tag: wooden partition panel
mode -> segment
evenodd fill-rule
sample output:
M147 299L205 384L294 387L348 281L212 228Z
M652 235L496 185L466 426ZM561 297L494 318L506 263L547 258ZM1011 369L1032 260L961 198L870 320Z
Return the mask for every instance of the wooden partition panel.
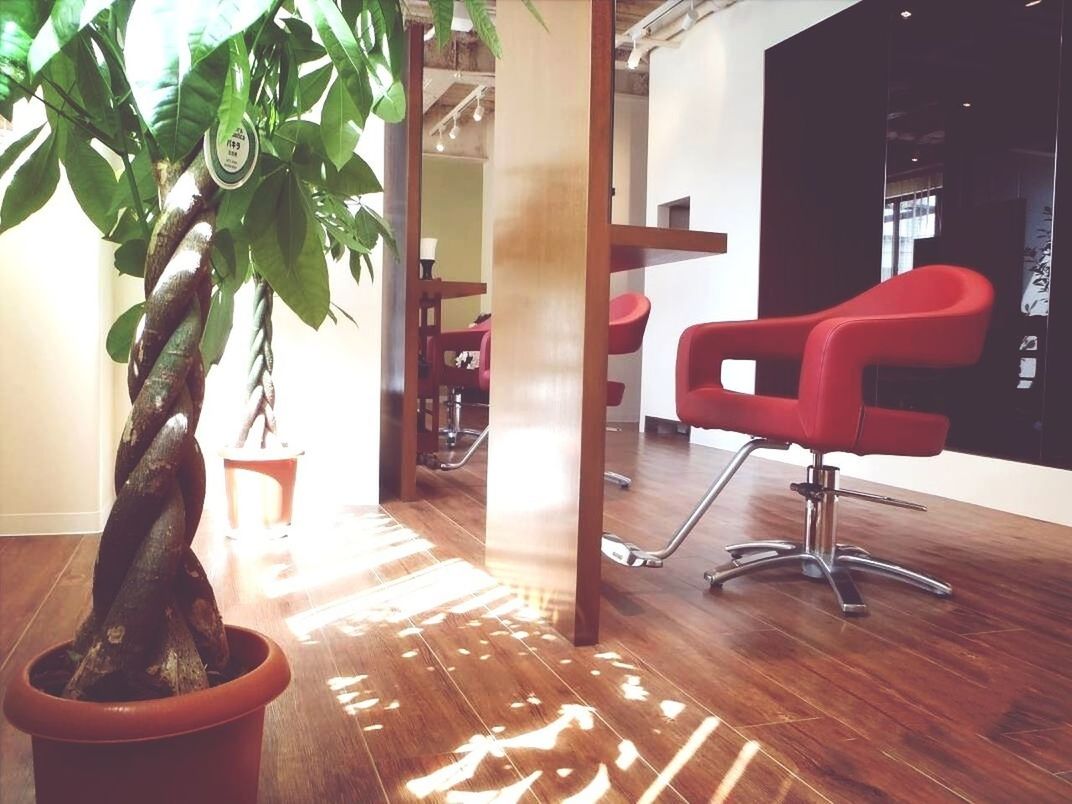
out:
M423 100L423 25L410 25L405 34L406 54L402 76L407 96L407 114L402 122L385 126L384 215L395 235L398 249L396 254L384 245L382 270L380 280L383 284L380 450L380 498L397 497L404 500L413 499L416 490L417 332L417 263L420 231Z
M499 3L496 20L505 53L496 74L494 265L493 270L495 331L492 364L486 563L490 571L550 619L555 628L578 644L590 644L598 638L610 244L610 190L613 4L604 0L576 0L539 5L549 30L544 31L521 3Z

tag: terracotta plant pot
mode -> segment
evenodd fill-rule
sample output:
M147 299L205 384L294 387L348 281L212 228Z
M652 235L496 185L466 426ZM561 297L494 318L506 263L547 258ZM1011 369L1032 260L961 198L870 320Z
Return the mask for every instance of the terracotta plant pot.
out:
M265 706L285 690L291 677L287 661L277 643L249 629L227 626L232 656L238 666L251 668L241 676L214 688L175 697L137 702L103 703L66 700L39 690L29 682L33 668L69 646L68 642L37 655L10 683L4 701L4 714L15 727L32 736L37 804L85 802L176 804L189 802L231 804L256 801Z
M281 531L291 524L298 460L303 450L284 448L267 449L229 448L220 451L224 461L228 516L231 529L237 531Z

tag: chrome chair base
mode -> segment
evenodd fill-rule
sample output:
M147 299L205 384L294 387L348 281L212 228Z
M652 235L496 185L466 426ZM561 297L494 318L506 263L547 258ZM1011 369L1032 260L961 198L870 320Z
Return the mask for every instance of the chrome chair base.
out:
M836 542L838 498L842 497L913 510L926 511L924 506L890 497L839 488L839 468L825 465L822 453L813 452L813 464L807 468L807 482L791 484L791 489L805 498L804 543L781 540L767 540L733 544L726 548L733 560L703 575L712 587L720 587L728 580L767 568L799 563L804 574L815 579L825 579L831 586L841 611L848 615L864 615L868 610L849 571L856 570L873 573L906 582L941 597L952 595L951 586L929 575L874 557L862 547Z
M791 484L791 489L805 498L804 543L778 539L772 539L731 544L727 548L731 561L705 573L704 577L712 587L721 587L727 580L772 567L798 565L806 576L827 581L835 594L840 610L846 615L863 615L868 610L849 570L872 573L911 584L940 597L949 597L953 593L950 585L927 574L874 557L866 550L855 545L838 543L836 539L838 497L842 497L925 512L924 506L890 497L838 488L839 468L825 465L823 453L813 452L813 464L807 468L806 482ZM740 448L690 514L661 550L645 550L613 534L603 533L601 543L603 555L625 567L659 568L680 546L751 453L760 449L788 449L788 444L754 437Z
M730 562L704 573L704 578L713 587L720 587L728 580L765 569L799 563L805 575L815 578L825 578L832 588L841 611L848 615L864 615L868 610L849 571L849 569L870 572L909 583L941 597L949 597L952 593L951 586L931 576L872 556L865 550L853 545L837 545L834 551L833 560L828 562L819 554L809 551L801 544L788 541L775 540L736 544L726 547L732 558Z

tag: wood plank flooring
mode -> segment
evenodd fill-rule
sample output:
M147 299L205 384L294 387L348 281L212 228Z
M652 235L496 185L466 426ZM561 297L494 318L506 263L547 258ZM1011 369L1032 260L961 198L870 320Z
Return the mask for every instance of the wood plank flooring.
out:
M258 543L230 541L211 511L195 545L213 577L227 621L258 628L283 644L294 670L294 683L268 711L260 796L266 802L922 801L1041 802L1072 801L1072 529L935 498L922 498L932 509L925 515L847 502L842 507L842 538L943 577L954 585L955 597L947 602L885 580L860 579L872 615L848 621L835 612L828 590L789 570L735 580L715 594L703 583L702 570L723 560L723 545L751 536L797 536L801 514L799 499L785 488L799 470L771 461L751 460L676 556L661 570L630 570L605 563L601 644L574 649L483 571L484 467L482 455L458 473L419 472L423 501L307 515L287 539ZM15 537L0 540L0 688L29 656L72 631L87 601L95 537ZM635 477L630 491L607 487L606 527L642 545L657 545L673 530L729 456L673 437L608 432L608 466ZM2 722L0 729L0 802L33 801L29 740Z

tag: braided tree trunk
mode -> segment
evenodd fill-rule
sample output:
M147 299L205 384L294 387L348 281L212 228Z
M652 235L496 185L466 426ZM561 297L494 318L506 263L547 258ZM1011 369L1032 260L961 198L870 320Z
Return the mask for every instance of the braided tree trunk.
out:
M194 436L203 401L205 374L199 348L211 291L209 257L215 214L209 203L215 187L199 155L186 169L166 164L156 167L161 211L150 242L145 270L145 316L128 365L128 389L133 406L117 451L115 478L117 497L102 535L94 572L91 612L78 630L73 649L81 658L64 691L65 698L108 700L172 695L208 687L208 672L223 670L230 656L219 612L204 570L189 547L201 517L205 492L205 464Z
M272 374L274 362L272 348L272 312L274 300L274 292L268 283L259 276L254 275L254 312L247 373L247 400L241 425L235 443L237 447L247 446L264 448L272 446L285 446L278 434L276 417L274 412L275 392Z

